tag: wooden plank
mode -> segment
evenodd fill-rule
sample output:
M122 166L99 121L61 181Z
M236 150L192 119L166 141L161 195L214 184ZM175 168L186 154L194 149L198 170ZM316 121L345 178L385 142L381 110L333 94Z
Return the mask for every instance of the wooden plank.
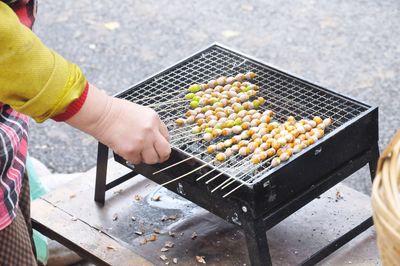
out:
M150 262L126 247L123 243L115 240L106 234L90 226L84 222L61 210L43 199L37 199L32 204L32 218L36 228L51 238L53 238L76 252L83 257L92 261L98 265L111 265L144 266L155 265Z

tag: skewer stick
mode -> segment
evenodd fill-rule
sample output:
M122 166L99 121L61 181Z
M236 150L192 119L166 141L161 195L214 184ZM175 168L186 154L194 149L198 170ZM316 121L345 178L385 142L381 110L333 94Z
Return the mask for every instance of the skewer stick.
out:
M191 137L189 136L188 136L186 137L179 138L177 139L171 140L171 145L179 144L181 145L191 143L197 141L203 140L203 138L199 138L190 140L186 142L180 143L178 142L181 140L186 138L186 139Z
M189 132L192 136L196 136L204 134L204 132L194 133L193 133L186 131L182 131L184 132L179 132L175 134L170 134L172 138L174 137L181 136L186 134L186 136Z
M156 96L162 96L169 95L180 94L186 92L183 90L178 90L174 91L166 93L159 94ZM144 96L146 97L142 97L138 98L138 100L147 99L152 99L155 97L153 96Z
M224 185L221 189L222 190L229 186L235 182L237 181L234 179L233 180L229 182L229 183Z
M174 120L178 118L183 118L182 115L178 115L174 116L170 116L168 117L163 121L168 125L166 126L171 126L176 124ZM162 112L166 112L170 110L177 111L175 110L181 109L188 108L183 106L178 106L180 107L173 107L170 109L163 109L159 111ZM180 128L184 128L188 126L193 125L193 126L197 123L194 123L190 124L185 124L185 126L180 126ZM266 110L268 110L265 108L261 108L257 111L261 113ZM172 122L171 123L171 124L168 123Z
M183 144L190 143L193 141L199 141L203 140L203 137L198 135L188 136L185 137L185 134L181 134L183 135L172 135L171 138L171 143L174 144L180 144L179 141L184 141ZM192 138L196 137L196 139L194 139Z
M176 128L169 130L170 135L179 135L183 133L189 134L190 132L191 134L192 126L187 126L189 127L184 127Z
M153 109L158 110L159 113L163 113L171 111L175 111L181 109L187 109L188 107L189 106L182 105L176 106L169 108L166 109L161 107L164 105L160 105L153 108L152 106ZM159 108L163 108L161 110L157 109ZM149 107L151 107L150 105Z
M275 155L271 157L262 162L261 164L257 165L257 169L259 167L261 167L265 164L269 162L274 158L277 156ZM248 174L248 171L238 176L236 180L241 180L241 178ZM259 173L258 172L257 176L261 174L270 169L270 166L268 166L268 167L264 169ZM247 169L251 167L251 165L250 165L250 167L245 168ZM251 179L250 177L249 181ZM250 163L249 161L248 163Z
M245 183L242 183L236 187L229 192L222 196L224 198L231 194L235 191L239 189L241 187L245 185Z
M184 145L185 145L195 142L193 141L187 141L189 142L175 143L170 143L171 146L179 149L181 147Z
M223 186L224 186L225 189L225 186L224 185L229 182L232 178L234 182L235 181L239 179L243 176L247 174L248 173L243 174L237 177L231 177L227 179L212 190L211 191L212 194L214 192ZM269 158L262 164L266 163L274 158L275 156ZM265 171L267 168L269 171L269 167L266 168L266 169L261 172L261 173Z
M211 189L211 193L213 193L221 187L225 185L226 183L230 182L230 181L232 178L234 182L236 180L235 177L231 177L227 179L212 190Z
M172 104L184 102L190 103L190 101L188 100L170 100L172 101L167 101L150 105L147 105L147 106L157 110L157 108L162 108L162 106L164 106L168 104ZM180 109L188 108L188 106L184 105L178 105L180 106L175 106L167 109L163 108L162 110L159 110L159 112L163 112ZM245 102L241 102L242 104ZM246 102L248 102L247 100ZM200 107L202 107L201 105ZM261 106L260 107L261 109Z
M197 123L193 121L192 123L185 122L185 124L181 125L176 124L176 120L177 118L181 118L185 119L184 117L180 116L175 116L177 117L173 117L168 120L165 120L166 125L170 126L175 126L177 130L180 129L188 127L192 127L197 125Z
M221 175L222 174L219 174L217 175L212 178L208 180L207 180L206 184L212 183L210 182L214 180L217 178L217 177ZM237 166L238 164L243 163L241 162L247 158L244 158L244 159L232 166L233 167ZM245 162L245 164L247 164L250 162ZM228 178L228 180L230 179L232 178Z
M157 171L152 174L155 175L166 170L171 168L184 162L196 157L205 153L207 153L207 151L205 151L196 155L193 155L187 158L185 158L185 159L171 165Z
M147 107L156 107L165 105L173 103L188 102L188 100L184 99L180 99L182 100L175 100L160 102L156 104L147 105Z
M194 123L192 124L180 127L170 131L170 133L172 132L185 130L186 129L189 127L192 128L196 126L196 123ZM196 135L203 134L206 132L202 131L198 133L191 133L190 131L191 135ZM181 134L175 134L175 136L177 136L189 133L189 131L183 131L185 132L181 132ZM232 135L231 133L229 136Z
M172 116L168 111L168 116L166 116L164 121L167 122L171 121L175 121L178 118L186 118L183 113L176 113ZM179 109L187 108L186 106L181 108L179 107L173 108L174 110L175 111ZM158 112L160 113L166 112L169 110L163 109Z
M267 171L269 171L272 167L273 166L269 166L263 170L255 176L251 178L248 181L247 179L247 183L249 181L255 180L257 177L258 176L262 174ZM244 185L246 184L243 181L242 183L233 189L229 192L224 195L223 197L226 197ZM225 188L234 182L230 182L229 184L224 186L224 187L221 188L221 190ZM269 158L271 159L274 157Z
M184 126L179 126L169 131L170 133L172 132L185 130L185 129L194 127L196 125L194 124L188 124ZM169 124L172 125L176 125L175 123L173 124Z
M172 134L171 136L171 140L172 142L179 141L179 140L192 138L198 135L194 134L185 134L187 135L181 134ZM197 138L197 140L200 140L204 138L202 138ZM178 137L176 138L174 140L174 137ZM188 133L187 131L186 133Z
M178 114L175 116L169 116L163 121L166 123L174 122L174 124L176 124L175 121L176 119L181 118L185 118L182 114ZM187 123L183 124L186 125L186 124Z
M164 113L178 110L182 109L186 109L189 107L184 104L182 104L176 103L180 105L176 105L173 103L169 102L165 104L157 103L157 105L155 106L146 106L155 110L159 113ZM165 105L173 106L174 107L169 107Z
M176 125L175 121L173 120L176 118L182 118L182 116L177 116L173 117L168 117L167 120L163 121L165 122L167 126L177 126L169 132L176 131L184 129L187 129L189 127L194 127L198 124L196 122L190 123L192 124L186 123L185 124L180 126ZM259 112L262 112L264 110L259 110ZM266 108L265 110L267 110Z
M241 176L242 177L248 174L248 173L247 169L252 167L250 166L252 165L248 166L245 165L245 170L243 170L247 172L243 174L238 176L237 178L233 178L233 180L227 184L222 187L221 190L225 189L227 187L233 183L239 180L241 180ZM252 163L250 161L246 163L247 165ZM249 181L251 179L250 177Z
M187 136L188 134L188 132L183 132L179 134L172 134L171 137L172 142L175 142L180 140L185 139L196 137L199 138L201 134L202 135L203 135L202 133L190 134L193 136ZM201 136L200 140L204 139Z
M232 177L226 180L225 181L224 183L219 185L219 186L215 188L210 192L213 192L218 188L222 186L221 190L227 187L239 179L240 179L241 176L244 176L242 175L240 175L240 176L236 178ZM230 179L231 179L233 180L229 182ZM227 183L229 184L226 184Z
M211 193L213 193L225 184L231 180L229 179L233 179L235 178L231 177L227 179L212 190L211 189Z
M214 180L222 174L225 172L223 172L215 176L207 181L206 180L206 184L208 184ZM239 161L239 162L232 166L233 167L237 166L238 164L242 163L242 161L246 159L247 155L245 158ZM210 173L207 173L197 179L196 181L198 181L204 177L205 176L209 174ZM233 157L233 158L238 156L238 154ZM215 170L214 168L213 170L209 171L211 172ZM265 160L267 161L271 160L269 159ZM248 161L247 164L249 163Z
M217 175L206 181L205 184L208 184L223 174L224 174L228 171L223 171L221 172ZM215 171L217 169L214 169L210 171L197 179L195 180L198 181L200 180L211 172ZM234 167L241 163L242 161L241 159L240 161L233 165L232 167ZM240 155L238 154L231 158L234 158Z
M233 178L235 177L231 177L227 179L212 190L211 189L211 193L213 193L220 188L221 188L221 190L227 186L228 186L237 180L238 179ZM232 180L232 181L229 180L233 179ZM229 184L226 183L230 182L229 183ZM224 186L223 187L223 188L220 187Z
M179 90L173 90L175 91L160 94L159 96L174 95L178 95L182 93L182 94L186 92L187 94L187 91L185 90L181 90L177 89ZM242 80L237 80L234 76L232 82L229 82L229 83L225 80L222 85L221 83L220 85L222 86L228 84L231 84L237 81L242 82L246 80L253 80L253 78L244 76ZM138 98L138 100L147 99L151 99L155 97L153 96L146 96L144 97ZM206 84L209 82L205 82ZM202 89L202 91L204 90L206 89ZM247 74L246 72L244 75Z
M257 178L264 173L268 171L272 168L273 168L271 165L267 167L261 171L262 172L256 173L258 174L251 179L255 179ZM274 156L269 159L272 159L276 157L277 156Z
M208 172L204 174L195 180L197 181L201 180L203 178L212 172L213 172L218 169L215 168L213 169ZM229 162L229 160L230 160L238 156L238 154L234 156L229 159L225 162L220 165L221 166ZM223 174L227 172L228 171L225 171L221 172L218 176ZM236 164L234 165L232 166L234 166L238 165Z
M235 191L239 189L241 187L245 185L245 184L243 181L242 183L230 191L224 195L222 197L224 198L231 194ZM271 166L268 167L261 172L264 172L266 170L270 170L271 168ZM248 180L249 181L253 180L256 178L254 177Z
M168 184L176 181L196 171L200 169L206 167L204 166L211 165L209 164L213 162L216 160L213 160L209 162L189 172L176 178L164 183L164 184L161 185L164 186ZM192 140L189 142L193 142L198 140ZM235 157L239 155L240 154L236 155L235 156ZM230 178L228 179L226 180L228 180L232 179ZM208 174L210 172L209 170ZM223 182L222 186L224 184ZM172 145L174 144L173 142ZM183 144L185 144L184 142ZM233 156L232 158L234 158ZM227 163L226 161L225 163ZM211 192L213 192L212 190ZM215 192L215 189L214 190Z
M198 167L193 170L178 177L168 181L160 185L163 186L164 186L171 183L183 178L189 175L194 172L198 171L198 170L203 168L207 166L210 166L210 163L214 161L212 161L210 162L205 164Z
M258 168L261 167L262 167L262 165L271 161L276 157L277 157L279 156L275 155L271 157L259 164L253 164L254 167L252 169L251 164L248 168L249 170L245 173L239 176L239 179L244 176L248 174L249 172L254 171ZM256 174L259 175L260 173L264 173L266 169L268 169L269 165L268 167L264 169L259 173Z

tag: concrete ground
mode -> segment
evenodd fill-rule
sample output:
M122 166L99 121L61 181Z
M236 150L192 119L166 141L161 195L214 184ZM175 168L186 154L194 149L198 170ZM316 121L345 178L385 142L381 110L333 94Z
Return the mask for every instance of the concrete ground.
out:
M380 111L380 147L383 148L400 125L400 98L398 85L400 81L400 2L396 0L371 1L363 0L348 1L310 0L288 1L277 0L271 1L258 0L242 1L184 1L180 0L118 1L65 1L48 0L40 1L38 18L35 30L45 43L72 61L80 65L90 81L111 94L115 93L162 69L216 41L253 56L308 80L379 107ZM50 121L40 125L32 123L30 153L42 161L54 172L80 172L88 169L96 163L96 143L94 139L64 125ZM364 181L368 171L360 171L350 184L357 189L368 193L370 184Z

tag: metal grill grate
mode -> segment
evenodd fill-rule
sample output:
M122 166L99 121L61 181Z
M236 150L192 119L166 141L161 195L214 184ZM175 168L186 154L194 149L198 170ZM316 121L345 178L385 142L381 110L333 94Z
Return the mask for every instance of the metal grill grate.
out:
M234 76L239 73L245 73L249 71L254 71L258 75L252 82L258 85L260 89L258 96L263 96L267 101L260 111L271 109L276 113L274 120L282 123L292 114L296 119L311 118L317 115L323 118L332 117L334 123L327 129L326 133L331 132L368 109L368 107L358 102L341 96L278 71L249 58L227 50L219 46L215 45L202 52L153 77L122 93L117 96L142 105L152 105L169 128L172 139L181 139L185 137L184 141L174 143L174 147L191 155L201 154L210 143L204 143L197 141L190 144L181 144L192 138L197 138L190 133L191 127L178 128L174 122L176 118L182 117L190 105L182 101L187 91L188 86L195 83L203 83L221 76ZM236 156L214 168L231 176L232 182L239 181L245 184L249 184L268 173L270 160L256 166L252 165L249 157L242 157ZM205 154L197 158L210 165L214 157ZM213 144L219 142L221 137L212 141ZM298 156L306 151L302 151Z

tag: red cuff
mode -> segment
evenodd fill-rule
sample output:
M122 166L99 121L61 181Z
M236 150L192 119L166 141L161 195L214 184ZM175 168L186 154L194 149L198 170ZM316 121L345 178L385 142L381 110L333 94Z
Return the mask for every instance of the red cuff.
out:
M53 120L60 122L68 120L70 118L76 114L81 108L86 100L89 88L89 83L86 83L85 89L84 90L80 97L74 101L69 105L64 113L52 117Z
M36 9L34 0L23 0L25 1L21 1L11 4L10 6L15 12L19 19L22 24L31 29L35 20Z

